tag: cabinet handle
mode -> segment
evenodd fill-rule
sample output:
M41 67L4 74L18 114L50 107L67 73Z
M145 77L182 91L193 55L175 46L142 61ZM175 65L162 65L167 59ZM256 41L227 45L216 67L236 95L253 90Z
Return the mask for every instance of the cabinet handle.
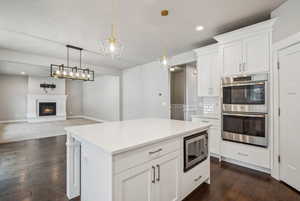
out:
M158 149L159 150L149 152L150 155L157 153L162 151L162 148Z
M160 179L160 165L157 165L158 173L157 180L159 183Z
M199 181L202 177L203 176L200 176L195 179L194 180L195 182Z
M242 64L240 62L239 67L239 72L243 71L241 69Z
M155 183L155 176L156 178L155 173L155 167L153 166L152 165L153 175L152 183Z

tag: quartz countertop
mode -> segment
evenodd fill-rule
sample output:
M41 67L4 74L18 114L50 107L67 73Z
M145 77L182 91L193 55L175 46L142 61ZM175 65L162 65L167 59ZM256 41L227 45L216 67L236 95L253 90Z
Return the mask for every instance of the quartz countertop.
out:
M211 125L207 123L204 123L184 121L165 119L158 119L142 119L122 121L107 122L103 123L79 126L66 127L65 129L68 133L70 135L80 141L81 141L93 144L100 148L104 151L112 155L117 154L138 148L151 144L177 137L186 135L190 133L207 130Z

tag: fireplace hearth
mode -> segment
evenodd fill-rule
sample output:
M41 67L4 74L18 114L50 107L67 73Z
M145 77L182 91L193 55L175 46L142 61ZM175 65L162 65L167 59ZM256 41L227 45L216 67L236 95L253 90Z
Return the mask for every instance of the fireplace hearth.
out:
M56 103L54 102L40 102L39 105L39 116L56 116Z

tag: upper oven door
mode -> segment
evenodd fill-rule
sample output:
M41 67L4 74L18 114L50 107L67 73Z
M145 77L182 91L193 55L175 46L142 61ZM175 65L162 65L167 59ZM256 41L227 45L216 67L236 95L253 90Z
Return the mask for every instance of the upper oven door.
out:
M222 89L223 97L223 111L226 112L244 112L263 113L267 113L266 99L267 97L267 89L266 82L250 82L252 83L231 84L223 85Z

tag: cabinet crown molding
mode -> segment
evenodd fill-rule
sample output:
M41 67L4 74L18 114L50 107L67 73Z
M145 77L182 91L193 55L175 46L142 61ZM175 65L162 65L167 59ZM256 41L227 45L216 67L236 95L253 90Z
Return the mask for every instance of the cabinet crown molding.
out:
M226 43L232 41L241 39L249 36L254 35L261 32L271 32L275 23L277 19L278 18L275 18L265 21L252 25L236 30L226 33L215 36L214 39L218 41L220 43Z
M199 56L200 55L203 55L213 53L218 51L219 45L217 42L216 44L214 44L206 46L196 49L192 50Z

